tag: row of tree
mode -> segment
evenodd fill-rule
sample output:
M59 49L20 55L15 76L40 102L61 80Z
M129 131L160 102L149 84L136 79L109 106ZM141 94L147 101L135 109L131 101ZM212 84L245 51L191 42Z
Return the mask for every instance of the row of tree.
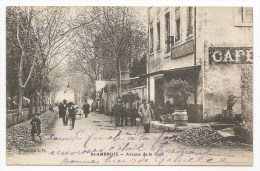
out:
M72 52L65 48L72 37L70 32L71 26L71 18L68 17L69 8L61 7L8 7L6 10L6 34L7 47L6 51L7 67L7 94L13 102L13 97L17 96L18 120L22 110L22 106L23 97L25 96L30 99L30 114L32 114L32 109L35 105L35 112L38 112L38 104L46 110L47 99L49 99L51 94L55 95L60 86L63 66L62 63L67 56Z
M39 105L46 110L45 105L49 99L57 93L64 84L64 80L68 81L72 81L73 89L81 96L90 95L95 87L95 81L99 79L109 80L116 79L117 83L118 96L121 96L121 81L122 73L129 73L132 64L144 59L144 54L146 50L146 30L144 21L140 13L141 9L129 7L81 7L79 10L71 7L8 7L6 11L7 25L6 24L7 54L7 95L13 102L13 97L18 96L18 120L22 110L22 102L24 96L30 99L30 115L34 106L37 113ZM80 74L84 74L88 77L83 79ZM81 81L73 83L74 78ZM137 68L142 70L141 65ZM85 84L86 81L90 83Z
M86 7L88 8L83 8L77 12L76 22L82 27L78 27L74 32L73 44L76 45L69 61L70 71L83 73L89 77L94 85L96 80L117 80L117 90L118 96L121 96L121 81L122 75L130 72L133 63L137 63L142 59L143 55L146 51L146 29L144 19L140 14L145 9L128 7ZM145 63L143 67L145 69ZM141 67L140 70L142 72Z

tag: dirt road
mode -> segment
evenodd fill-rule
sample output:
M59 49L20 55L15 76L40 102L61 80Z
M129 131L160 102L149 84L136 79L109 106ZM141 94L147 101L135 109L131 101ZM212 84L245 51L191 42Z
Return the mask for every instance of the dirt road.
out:
M75 129L71 130L70 131L69 126L63 126L61 118L57 120L53 128L44 134L42 144L36 141L36 147L28 149L24 149L25 153L24 155L7 156L7 164L12 165L252 165L252 161L253 153L251 149L239 148L238 147L226 148L192 147L170 141L164 138L171 135L173 133L165 133L159 130L151 130L151 133L147 134L143 133L143 128L141 125L137 131L137 126L133 127L129 126L119 127L114 127L114 120L111 124L111 117L103 115L103 114L91 113L88 118L80 118L76 119Z

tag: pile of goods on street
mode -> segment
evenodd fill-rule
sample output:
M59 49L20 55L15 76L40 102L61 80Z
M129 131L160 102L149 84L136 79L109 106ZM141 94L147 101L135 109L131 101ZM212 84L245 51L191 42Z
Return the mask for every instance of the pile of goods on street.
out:
M26 149L35 145L36 144L30 140L32 140L31 135L31 127L30 123L31 119L30 120L20 123L11 127L7 129L7 141L6 139L7 145L7 153L9 156L13 154L23 154ZM56 114L56 113L51 112L47 112L45 113L40 115L39 118L40 119L42 124L41 127L42 134L53 124L57 115ZM37 138L39 137L35 136L37 140Z
M208 146L212 147L217 146L227 146L232 145L232 142L226 139L215 130L208 126L206 127L201 127L191 128L179 133L172 136L170 140L175 141L182 143L186 145L199 146Z

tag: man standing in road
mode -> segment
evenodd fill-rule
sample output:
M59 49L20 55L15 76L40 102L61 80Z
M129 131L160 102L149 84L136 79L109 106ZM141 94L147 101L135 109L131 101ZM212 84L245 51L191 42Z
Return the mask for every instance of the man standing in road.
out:
M90 106L87 101L88 100L85 100L85 104L83 105L83 109L85 116L85 118L87 118L89 113L90 113Z
M150 124L153 114L153 110L149 104L147 104L146 99L143 99L142 102L143 103L139 106L138 113L141 117L142 118L142 122L144 127L145 132L143 133L149 133L150 128Z
M131 127L132 126L136 126L136 116L135 109L136 109L132 101L133 100L129 100L129 101L127 105L127 110L128 116L130 116Z
M74 129L75 122L76 116L76 109L73 103L71 102L69 102L68 107L68 117L70 121L70 130Z
M59 111L59 117L62 118L63 118L62 112L63 104L64 103L60 102L58 107Z
M60 107L62 119L63 119L63 125L66 126L68 122L67 113L66 115L67 111L67 100L65 99L64 98L62 106Z
M121 117L120 115L121 120L121 124L119 125L123 126L124 124L123 124L125 120L125 125L126 127L127 125L127 112L126 105L127 107L126 102L122 102L121 105Z
M120 125L120 118L122 114L122 107L121 100L122 99L118 98L116 103L115 104L113 108L113 113L115 116L115 126L121 126L122 122Z

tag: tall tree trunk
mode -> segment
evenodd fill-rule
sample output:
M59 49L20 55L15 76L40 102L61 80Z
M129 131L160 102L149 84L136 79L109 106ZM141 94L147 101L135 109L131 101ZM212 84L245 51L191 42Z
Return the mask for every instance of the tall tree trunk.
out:
M22 112L22 104L23 106L22 102L23 102L24 88L19 86L21 85L19 83L18 94L18 114L16 120L17 124L19 122Z
M41 98L41 93L43 92L40 92L38 96L38 100L39 108L39 113L43 112L42 111L42 107Z
M15 107L13 103L14 99L14 98L13 94L11 97L10 110L16 109L15 108Z
M117 93L118 97L121 97L121 67L120 62L118 59L117 66Z
M46 111L45 104L46 106L44 99L44 91L42 91L41 102L42 102L43 112L47 112Z
M34 97L35 111L35 113L39 113L38 108L38 93L36 93Z
M48 103L49 108L51 104L52 104L51 101L51 94L49 92L46 97L46 103Z
M19 120L20 116L22 112L22 106L24 91L27 86L30 79L31 79L35 64L36 59L35 55L33 59L33 60L28 76L25 80L26 80L24 84L23 83L23 73L24 63L24 59L26 55L26 47L24 47L28 41L29 40L30 30L32 16L31 13L30 14L28 22L28 29L26 30L27 34L24 41L22 42L21 43L20 36L20 30L21 20L19 17L19 15L17 15L16 26L16 36L18 43L18 44L21 49L21 56L19 64L18 77L18 108L17 123Z
M51 94L51 103L54 104L55 102L56 92L55 92Z
M28 119L30 119L31 118L33 114L33 110L34 98L33 94L31 94L30 97L29 111Z

